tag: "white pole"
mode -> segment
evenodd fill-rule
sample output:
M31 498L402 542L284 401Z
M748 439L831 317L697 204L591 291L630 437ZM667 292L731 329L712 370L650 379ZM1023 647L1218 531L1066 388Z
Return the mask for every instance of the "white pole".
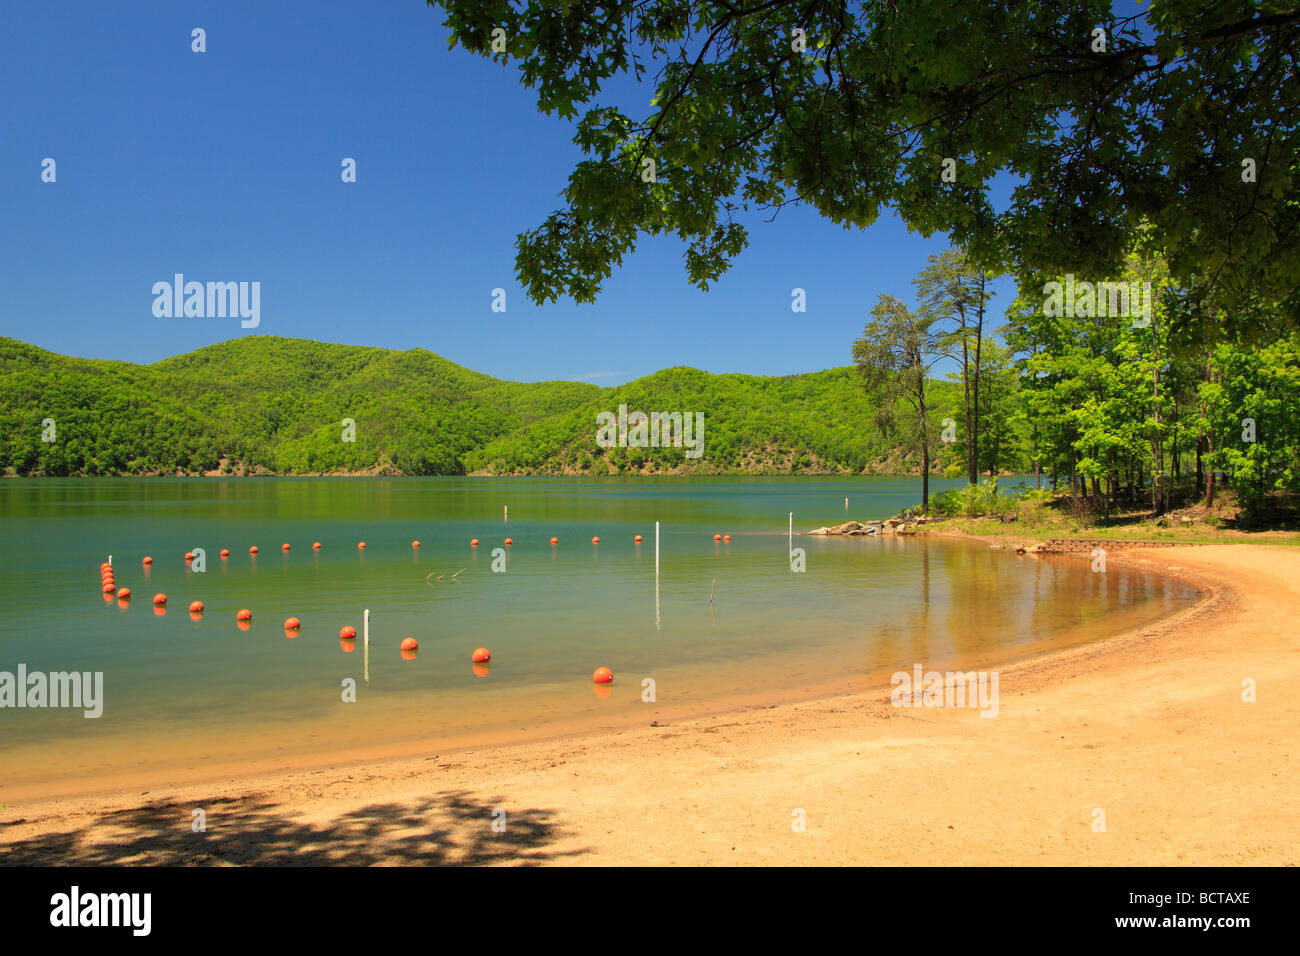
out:
M793 513L789 512L789 533L788 550L792 552L793 548L792 541L792 535Z
M503 506L503 520L508 521L508 506Z
M369 678L369 652L370 648L369 633L369 621L370 609L365 609L363 613L363 657L364 679L368 684Z
M112 564L112 554L108 555L108 563L111 567Z
M659 522L656 520L655 563L655 569L656 573L655 578L656 618L656 628L659 629L661 625L660 616L660 599L659 576Z
M848 508L848 502L849 500L847 496L845 499L845 505L846 511Z

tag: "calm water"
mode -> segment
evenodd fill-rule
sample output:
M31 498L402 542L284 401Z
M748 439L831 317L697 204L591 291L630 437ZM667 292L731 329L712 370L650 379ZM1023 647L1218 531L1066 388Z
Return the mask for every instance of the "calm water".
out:
M787 553L787 513L794 511L796 532L839 521L892 515L917 499L915 479L795 479L780 480L326 479L0 481L0 671L103 671L104 716L92 721L78 711L0 709L0 804L37 794L106 788L124 781L164 784L234 765L269 769L321 755L341 760L379 750L438 753L438 746L484 746L581 729L638 726L676 714L737 705L760 706L828 690L887 690L889 673L921 664L980 666L1095 639L1158 618L1196 599L1194 589L1120 568L1093 575L1084 559L1020 557L972 543L920 538L794 538L807 553L807 572L791 573ZM134 594L125 606L100 594L98 566L111 553L118 581ZM361 639L346 650L337 636L342 625L362 628L362 609L372 611L368 677ZM596 666L610 666L617 682L602 696L589 677ZM469 656L480 645L493 652L487 673L476 673ZM206 550L206 572L189 570L182 555L198 547ZM504 574L492 572L493 552L510 536ZM661 564L656 602L654 521L661 522ZM397 645L407 635L419 640L419 654L405 660ZM282 625L289 615L302 619L301 634L288 638ZM168 594L167 613L158 616L150 601L156 591ZM357 681L357 702L340 699L347 678ZM655 680L656 703L641 701L646 677ZM236 625L239 608L253 610L251 628ZM206 605L198 622L186 610L195 598Z

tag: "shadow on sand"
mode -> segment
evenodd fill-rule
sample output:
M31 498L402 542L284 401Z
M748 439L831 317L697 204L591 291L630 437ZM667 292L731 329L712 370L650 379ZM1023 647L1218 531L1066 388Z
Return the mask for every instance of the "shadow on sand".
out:
M296 820L304 813L277 805L257 795L147 806L105 813L81 828L9 842L5 837L6 824L0 822L0 866L93 865L379 865L500 864L535 865L587 854L587 849L557 851L548 847L567 833L556 826L553 811L540 809L514 810L505 802L481 801L464 792L452 791L416 804L379 803L351 810L330 822ZM194 809L206 811L206 832L191 831ZM506 808L505 832L493 831L494 809Z

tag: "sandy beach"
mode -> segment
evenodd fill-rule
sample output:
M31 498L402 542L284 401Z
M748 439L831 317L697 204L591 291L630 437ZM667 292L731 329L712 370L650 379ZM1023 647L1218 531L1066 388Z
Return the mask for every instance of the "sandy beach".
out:
M974 708L896 708L886 687L875 693L779 705L607 734L224 780L182 787L31 803L0 809L0 864L557 864L1280 865L1300 863L1297 746L1300 706L1290 692L1300 679L1300 549L1258 544L1115 550L1109 557L1185 578L1206 591L1201 602L1151 627L1000 669L1000 712L987 720ZM1243 702L1243 681L1254 681L1256 701ZM198 809L207 829L195 832Z

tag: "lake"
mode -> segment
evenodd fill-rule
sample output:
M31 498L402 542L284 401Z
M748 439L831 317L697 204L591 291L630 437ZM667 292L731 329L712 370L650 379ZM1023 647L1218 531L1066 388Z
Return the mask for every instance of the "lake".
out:
M759 706L835 692L889 693L889 674L916 665L977 669L1098 639L1165 616L1197 599L1195 588L1148 573L1113 567L1098 575L1079 557L1028 557L969 541L931 537L811 537L798 532L846 520L888 517L919 500L916 478L800 479L49 479L0 481L0 670L103 672L103 715L93 720L72 709L0 709L0 804L46 795L175 783L224 773L483 746L605 728L613 731L691 714ZM101 594L97 568L109 555L128 603ZM806 550L806 572L792 573L787 552L787 513L794 512L795 547ZM362 628L363 609L371 610L369 663L362 641L340 642L340 627ZM613 685L593 685L591 672L602 665L614 670ZM479 646L491 650L491 665L475 668L470 655ZM198 573L183 558L200 547L207 567ZM660 522L660 566L656 591L655 522ZM405 636L419 641L414 656L398 650ZM150 603L156 591L169 597L164 614ZM296 635L282 628L290 615L303 622ZM241 607L254 613L245 629L235 619ZM194 599L206 607L196 621L187 610ZM931 493L964 483L935 479ZM355 702L343 701L348 681L355 682Z

